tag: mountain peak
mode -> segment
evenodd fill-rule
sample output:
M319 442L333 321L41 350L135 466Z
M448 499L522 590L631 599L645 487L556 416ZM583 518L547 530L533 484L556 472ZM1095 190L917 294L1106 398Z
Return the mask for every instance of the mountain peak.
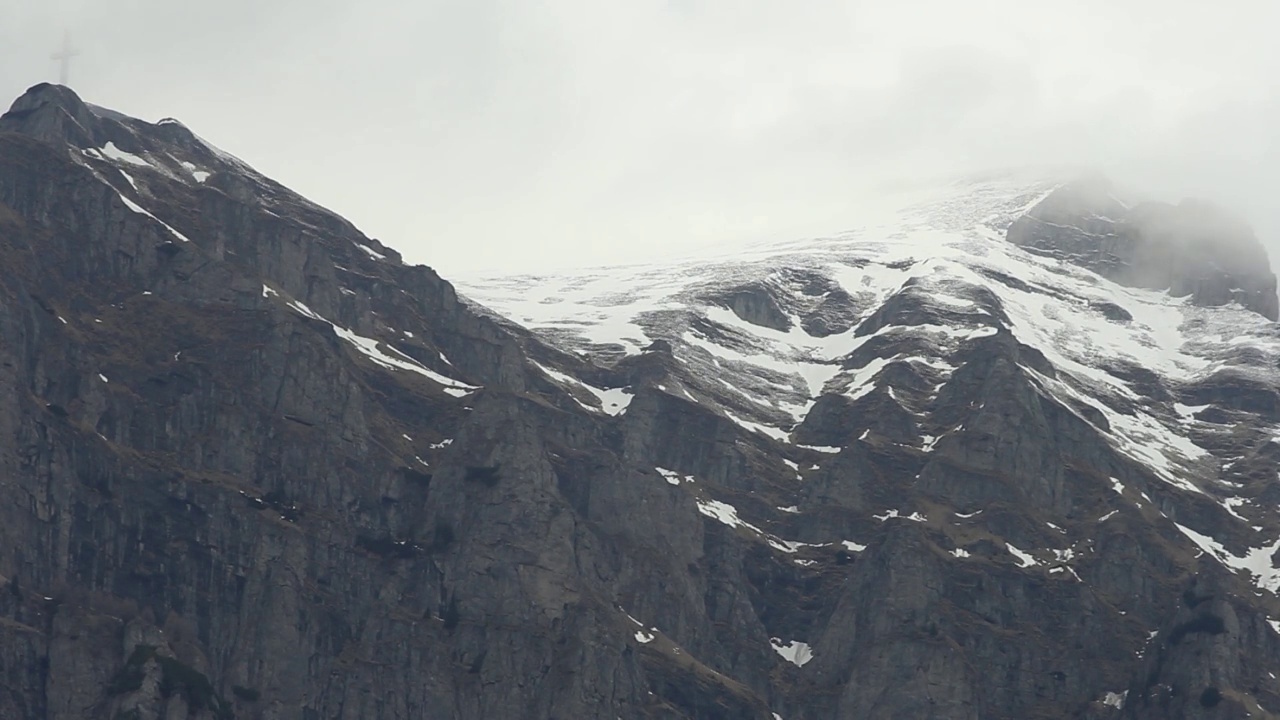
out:
M8 112L0 117L0 131L20 132L48 142L65 142L81 148L94 146L96 118L85 102L69 87L48 83L40 83L30 88L12 104Z
M1066 184L1054 191L1009 227L1007 240L1030 251L1076 264L1117 282L1134 287L1168 291L1176 297L1189 297L1194 304L1211 308L1235 302L1274 321L1280 317L1276 277L1271 270L1265 249L1247 225L1209 202L1187 199L1180 203L1144 202L1131 206L1117 197L1111 183L1095 177Z
M30 88L12 104L8 112L0 116L0 132L14 132L27 135L56 146L67 145L82 151L96 151L110 143L130 154L162 149L185 159L200 161L215 159L235 160L199 138L183 124L171 118L150 123L117 111L86 102L68 87L49 83L41 83Z
M66 86L47 82L41 82L28 88L21 96L14 101L11 111L21 110L27 107L33 107L51 102L66 106L81 106L85 104L75 91Z
M1248 265L1199 251L1226 237L1247 247L1252 236L1199 204L1125 203L1105 182L999 174L864 197L860 226L836 237L736 248L722 256L491 281L464 288L512 319L460 300L450 284L171 121L149 123L85 103L64 87L37 86L0 123L0 198L0 360L0 459L0 598L0 717L419 718L443 707L460 720L567 717L675 720L928 717L961 720L1231 718L1280 714L1280 633L1279 490L1280 326L1234 304L1214 305L1211 289L1264 280ZM1182 280L1207 278L1181 299Z

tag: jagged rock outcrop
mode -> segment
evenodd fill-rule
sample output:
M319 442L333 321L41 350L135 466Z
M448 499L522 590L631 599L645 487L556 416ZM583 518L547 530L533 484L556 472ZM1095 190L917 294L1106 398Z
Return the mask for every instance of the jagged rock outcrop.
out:
M626 281L654 293L655 277L600 278L609 300L561 325L526 329L459 297L453 286L170 121L149 124L87 105L64 87L36 86L0 122L0 397L0 554L0 716L44 719L592 718L1044 718L1267 717L1280 711L1277 580L1269 555L1280 536L1269 364L1280 355L1271 324L1228 308L1191 309L1044 270L982 227L945 241L954 224L1024 204L1044 187L986 187L928 210L927 250L856 243L752 277L742 268L666 286L675 300L616 318ZM1204 337L1231 334L1230 342L1179 347L1176 362L1138 362L1157 318L1193 311ZM1108 277L1134 259L1059 234L1051 247ZM550 290L582 304L582 281ZM1032 213L1056 218L1055 197ZM1196 276L1180 254L1178 278Z
M790 319L772 295L768 286L758 283L752 283L729 291L714 297L713 301L725 306L741 319L750 323L784 332L790 329L791 323Z
M1213 307L1235 302L1274 321L1280 318L1280 301L1277 297L1276 276L1271 271L1266 251L1248 227L1210 204L1189 199L1177 205L1149 202L1130 206L1115 198L1105 179L1075 182L1059 189L1008 228L1009 241L1080 265L1119 282L1137 287L1167 290L1176 297L1188 297L1198 305Z

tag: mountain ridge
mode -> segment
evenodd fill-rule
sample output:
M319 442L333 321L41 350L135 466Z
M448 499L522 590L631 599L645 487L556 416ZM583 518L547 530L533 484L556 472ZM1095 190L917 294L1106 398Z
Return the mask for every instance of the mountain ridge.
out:
M0 279L0 383L16 401L0 413L5 505L0 511L1 710L16 717L234 717L1089 718L1266 717L1280 709L1276 585L1276 380L1280 335L1264 317L1267 276L1244 278L1242 296L1201 281L1187 303L1157 289L1124 286L1059 256L1082 228L1010 243L1009 230L1061 188L984 180L912 203L818 248L801 242L694 268L584 273L530 283L452 285L170 122L152 124L95 114L67 89L37 85L0 122L0 253L10 272Z

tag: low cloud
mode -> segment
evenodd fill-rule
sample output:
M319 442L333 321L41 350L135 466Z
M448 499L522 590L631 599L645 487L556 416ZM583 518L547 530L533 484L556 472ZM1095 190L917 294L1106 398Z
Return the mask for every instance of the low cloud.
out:
M1100 168L1117 180L1171 200L1190 195L1208 198L1244 216L1280 257L1280 214L1270 197L1280 181L1274 128L1280 125L1280 95L1271 74L1280 64L1270 33L1280 20L1278 4L1262 0L1226 0L1220 3L1078 0L1070 4L996 0L779 4L760 0L648 0L600 4L583 0L359 3L238 0L199 7L148 0L113 3L63 0L62 4L22 3L0 23L0 91L14 98L29 84L57 77L50 56L66 27L83 53L72 65L72 86L88 100L152 120L170 115L306 195L341 212L415 261L434 265L447 275L649 257L693 244L829 233L858 223L853 197L886 181L1006 167L1068 164Z

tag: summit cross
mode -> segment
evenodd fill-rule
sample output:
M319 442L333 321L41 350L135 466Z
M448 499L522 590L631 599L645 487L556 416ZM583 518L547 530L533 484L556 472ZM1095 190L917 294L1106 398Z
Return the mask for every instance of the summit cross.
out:
M69 71L70 59L79 54L79 51L72 48L69 36L69 32L64 32L64 38L63 45L61 50L52 54L50 58L60 63L60 75L59 84L67 87L69 79Z

